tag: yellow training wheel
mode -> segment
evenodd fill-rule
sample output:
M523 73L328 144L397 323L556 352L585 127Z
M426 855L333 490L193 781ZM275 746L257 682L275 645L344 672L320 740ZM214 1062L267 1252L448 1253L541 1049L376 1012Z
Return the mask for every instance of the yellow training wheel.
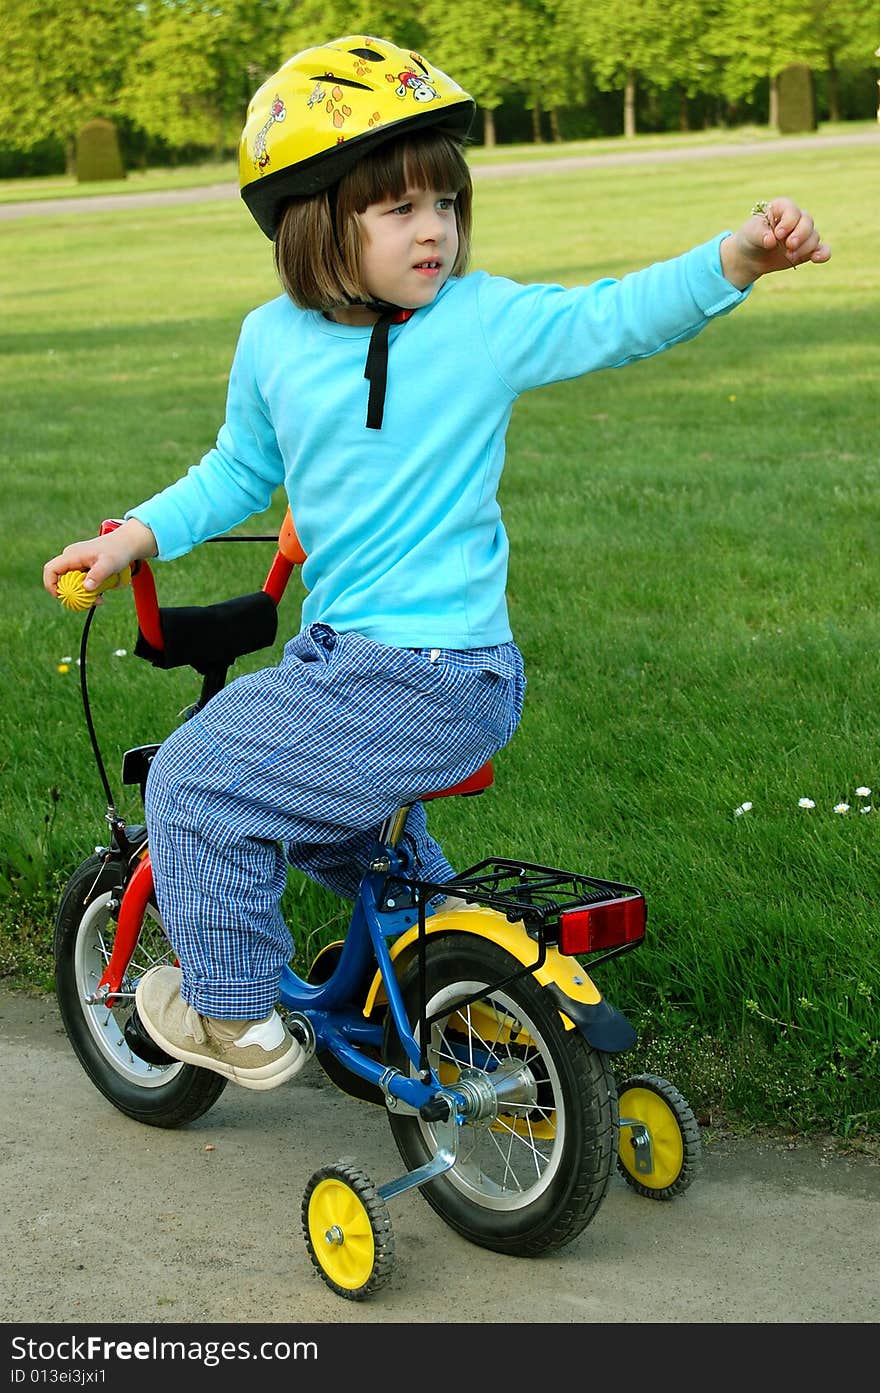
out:
M315 1172L307 1185L302 1204L302 1224L305 1241L313 1264L322 1278L338 1295L351 1300L361 1300L371 1295L388 1281L393 1267L394 1245L390 1217L384 1201L366 1174L348 1160L341 1160Z
M94 590L86 591L82 586L86 573L78 570L67 572L60 576L57 583L59 600L68 608L75 611L85 610L93 606L101 594L110 589L121 587L131 582L131 568L127 565L122 572L112 575L98 585Z
M668 1081L655 1075L645 1074L629 1079L619 1086L619 1115L620 1119L618 1169L627 1183L640 1195L657 1200L671 1199L688 1188L694 1177L701 1158L700 1130L693 1112L680 1092Z

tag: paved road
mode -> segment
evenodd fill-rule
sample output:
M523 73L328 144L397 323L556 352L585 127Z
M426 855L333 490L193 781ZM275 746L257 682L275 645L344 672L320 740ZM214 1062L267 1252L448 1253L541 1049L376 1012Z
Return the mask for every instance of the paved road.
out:
M447 1229L416 1191L391 1201L397 1260L390 1284L367 1303L341 1302L313 1272L298 1226L302 1191L316 1167L352 1153L378 1184L398 1176L401 1168L383 1112L337 1092L312 1061L289 1085L262 1095L230 1085L206 1117L179 1131L152 1130L130 1121L104 1101L82 1071L63 1033L53 1000L0 991L0 1183L2 1187L0 1321L163 1323L496 1323L869 1323L880 1318L880 1159L840 1155L828 1144L725 1138L707 1144L702 1172L686 1194L667 1204L640 1199L617 1177L598 1215L577 1241L557 1254L534 1260L510 1259L472 1246Z
M807 148L821 150L843 146L863 145L880 149L880 127L876 130L813 136L781 137L772 141L745 141L739 143L624 150L592 155L561 156L477 166L472 170L475 181L519 175L546 177L576 169L614 165L634 165L706 160L801 151ZM75 197L0 204L0 221L53 214L117 210L198 202L223 201L239 197L239 189L233 180L219 184L183 189Z

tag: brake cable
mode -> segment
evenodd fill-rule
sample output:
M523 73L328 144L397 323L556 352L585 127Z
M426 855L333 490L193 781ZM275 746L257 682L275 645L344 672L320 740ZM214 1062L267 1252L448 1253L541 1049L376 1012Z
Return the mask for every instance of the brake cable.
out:
M105 794L109 812L116 816L115 800L110 786L97 738L92 715L88 691L87 672L87 647L90 628L97 610L97 606L92 606L85 617L80 646L80 685L84 714L93 753Z

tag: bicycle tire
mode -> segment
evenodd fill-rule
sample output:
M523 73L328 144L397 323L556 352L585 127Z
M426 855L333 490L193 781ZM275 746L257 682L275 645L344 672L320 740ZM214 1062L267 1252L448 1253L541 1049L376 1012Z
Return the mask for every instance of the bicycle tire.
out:
M422 1196L451 1228L478 1246L511 1255L534 1256L570 1244L594 1218L609 1187L617 1155L617 1094L608 1057L592 1047L577 1028L567 1029L554 1003L529 973L499 990L492 987L522 966L496 945L472 935L430 937L426 946L427 1016L441 1009L446 1014L431 1030L429 1057L443 1084L452 1086L466 1061L483 1061L487 1078L503 1059L528 1068L535 1082L535 1106L518 1103L492 1119L463 1124L454 1167L421 1187ZM436 1140L431 1124L417 1116L388 1114L395 1145L410 1171L428 1162L436 1151ZM401 986L410 1020L418 1022L418 959L412 951L399 971ZM416 1072L405 1054L389 1014L386 1020L384 1050L386 1063L412 1075ZM485 987L481 1000L457 1014L454 1003Z
M102 874L103 858L95 854L81 864L67 882L59 904L54 935L55 986L56 998L67 1037L85 1072L104 1097L128 1117L148 1125L174 1129L203 1115L222 1093L228 1080L207 1070L175 1062L153 1064L133 1053L123 1031L134 1008L134 987L139 976L154 963L175 961L155 904L149 904L135 952L122 986L125 996L112 1008L88 1002L86 998L94 993L112 951L116 922L110 907L114 891L107 882L119 883L122 877Z

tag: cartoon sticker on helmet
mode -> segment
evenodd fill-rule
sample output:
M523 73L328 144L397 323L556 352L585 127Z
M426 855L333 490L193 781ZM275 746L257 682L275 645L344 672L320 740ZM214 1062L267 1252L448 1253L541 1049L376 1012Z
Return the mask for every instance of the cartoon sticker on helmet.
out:
M351 106L344 102L342 89L338 85L331 88L330 97L326 100L325 109L331 117L333 126L338 129L343 126L347 118L351 116L352 112Z
M267 148L267 136L272 127L277 123L283 122L287 114L286 108L282 99L277 94L271 104L269 117L256 135L254 142L254 161L255 167L262 171L270 164L270 158Z
M438 97L438 92L429 80L430 76L428 69L418 54L411 52L409 56L413 62L413 67L401 71L395 75L388 73L386 77L388 81L397 83L395 94L404 100L409 92L416 102L421 103L432 101Z
M438 95L435 89L426 81L411 70L406 70L397 75L399 83L395 93L402 98L406 96L408 90L416 102L426 102L435 99Z

